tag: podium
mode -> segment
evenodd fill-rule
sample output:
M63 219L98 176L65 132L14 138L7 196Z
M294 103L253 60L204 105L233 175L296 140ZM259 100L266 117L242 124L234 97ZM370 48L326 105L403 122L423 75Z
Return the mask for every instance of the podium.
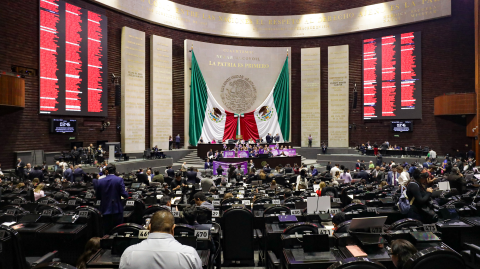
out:
M109 152L109 154L108 163L112 163L115 162L115 148L117 145L120 149L120 142L106 142L105 145L108 146Z

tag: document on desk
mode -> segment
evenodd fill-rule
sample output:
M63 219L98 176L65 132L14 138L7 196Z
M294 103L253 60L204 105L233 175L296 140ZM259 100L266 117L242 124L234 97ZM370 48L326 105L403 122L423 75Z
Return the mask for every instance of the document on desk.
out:
M367 257L368 255L356 245L349 245L351 246L346 246L346 247L349 251L354 257Z

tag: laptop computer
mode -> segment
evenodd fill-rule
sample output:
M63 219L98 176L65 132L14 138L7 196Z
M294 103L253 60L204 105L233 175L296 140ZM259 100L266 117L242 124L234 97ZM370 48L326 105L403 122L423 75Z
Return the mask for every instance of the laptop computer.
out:
M303 245L304 251L305 253L316 252L323 252L330 251L329 240L329 236L326 234L311 234L309 235L303 235Z
M353 218L350 225L350 230L352 231L364 229L368 229L372 227L383 227L387 218L387 216L382 216L378 217L358 218Z

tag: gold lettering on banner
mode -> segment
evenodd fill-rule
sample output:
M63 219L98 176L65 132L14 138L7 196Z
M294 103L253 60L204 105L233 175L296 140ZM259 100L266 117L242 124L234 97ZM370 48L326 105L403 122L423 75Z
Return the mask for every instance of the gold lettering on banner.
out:
M154 23L189 31L217 35L245 38L275 38L314 37L335 35L395 26L439 18L451 15L451 0L396 0L349 9L324 13L297 15L273 16L262 16L231 14L195 8L183 5L167 0L95 0L95 2L102 4ZM428 11L418 12L413 11L422 7ZM383 17L392 15L398 13L403 15L393 17ZM132 36L133 41L139 39Z
M301 143L302 147L307 147L309 142L308 136L312 135L312 147L321 147L321 135L320 128L321 130L320 122L321 118L320 95L320 48L302 48L301 51L301 127Z

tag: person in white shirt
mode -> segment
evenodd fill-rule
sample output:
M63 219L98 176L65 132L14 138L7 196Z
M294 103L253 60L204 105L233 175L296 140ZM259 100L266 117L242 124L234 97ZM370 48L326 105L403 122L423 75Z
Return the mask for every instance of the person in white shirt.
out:
M337 171L340 171L339 166L339 164L335 164L335 165L332 169L331 167L330 173L333 178L335 176Z
M296 187L295 188L297 191L300 190L299 187L300 184L305 185L308 189L308 181L306 177L307 173L307 171L306 169L302 169L300 172L300 175L298 176L297 177Z
M400 175L399 180L398 178L399 185L405 185L410 179L410 175L406 169L405 168L401 169L403 170ZM398 166L396 167L400 167L402 166Z
M148 178L148 181L151 182L152 182L152 177L153 179L152 173L150 169L148 169L146 173Z
M46 196L45 195L43 189L45 185L44 183L40 183L34 190L34 197L35 201L36 201L41 198Z
M175 220L171 212L163 210L155 213L152 218L148 227L150 233L147 239L138 244L133 245L127 248L121 256L119 269L134 269L147 268L151 269L160 268L177 268L202 269L202 262L197 252L194 248L180 244L174 237Z
M430 150L428 155L432 162L433 164L436 160L436 152L432 149Z

